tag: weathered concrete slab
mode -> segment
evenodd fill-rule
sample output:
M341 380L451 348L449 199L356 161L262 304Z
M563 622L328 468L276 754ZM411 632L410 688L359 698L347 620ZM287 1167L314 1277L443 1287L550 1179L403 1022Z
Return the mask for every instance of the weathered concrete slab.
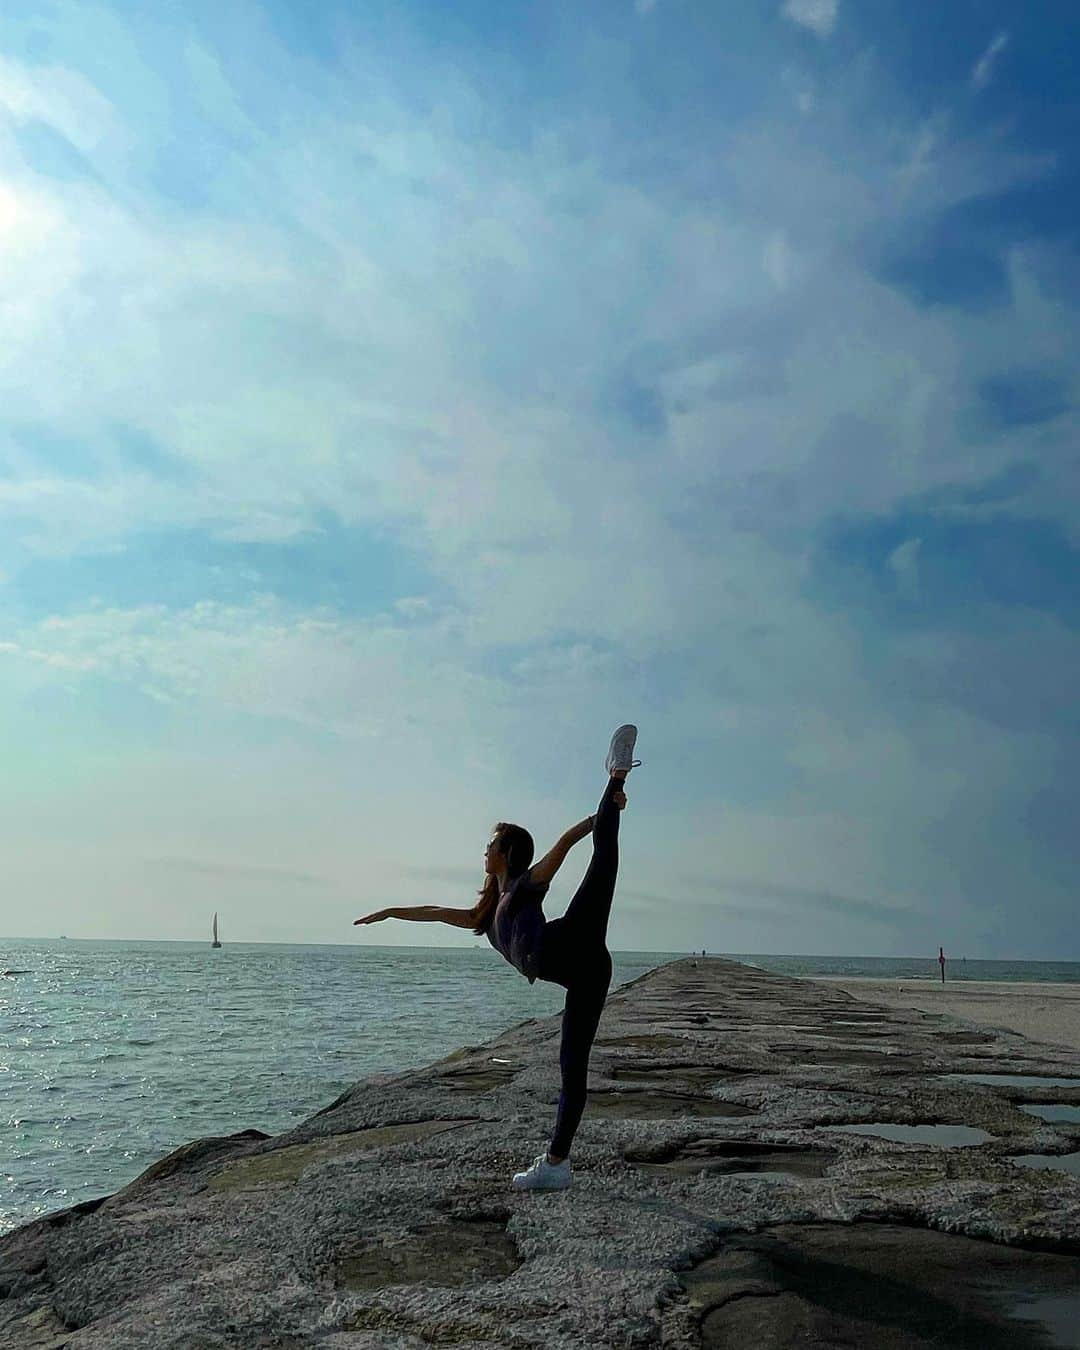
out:
M575 1148L573 1189L552 1195L517 1195L508 1179L544 1146L557 1092L558 1018L529 1021L483 1046L467 1046L424 1070L365 1081L293 1130L269 1139L254 1131L184 1146L112 1197L36 1221L0 1240L0 1344L13 1350L188 1350L192 1347L566 1347L852 1344L869 1347L1080 1345L1069 1330L1080 1260L1080 1177L1014 1164L1019 1155L1062 1158L1080 1148L1080 1123L1039 1119L1022 1105L1080 1101L1080 1055L928 1014L861 1004L837 988L779 977L719 959L674 962L614 992L591 1060L590 1101ZM991 1136L976 1146L951 1149L835 1130L836 1124L966 1124ZM1066 1078L1063 1085L988 1085L948 1076L967 1072Z

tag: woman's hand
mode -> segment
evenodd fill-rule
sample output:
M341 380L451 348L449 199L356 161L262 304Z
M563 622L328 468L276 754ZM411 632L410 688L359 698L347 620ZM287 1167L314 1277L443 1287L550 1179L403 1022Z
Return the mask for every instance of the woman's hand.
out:
M613 795L613 801L620 810L624 809L627 803L627 798L624 792L618 789Z
M354 920L354 926L370 924L384 920L390 917L390 910L384 909Z

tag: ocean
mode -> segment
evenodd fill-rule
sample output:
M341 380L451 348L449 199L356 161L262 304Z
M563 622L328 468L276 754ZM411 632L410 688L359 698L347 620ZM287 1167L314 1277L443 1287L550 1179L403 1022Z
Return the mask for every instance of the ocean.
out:
M479 1044L518 1022L559 1012L563 991L540 982L531 986L489 949L233 944L212 951L206 943L58 940L0 940L0 1233L42 1214L119 1189L164 1154L194 1138L256 1128L272 1134L293 1126L367 1075L422 1066L465 1044ZM938 973L936 960L730 954L732 958L785 974L931 978ZM1080 963L971 961L950 962L949 978L1080 983ZM685 953L613 953L616 985Z

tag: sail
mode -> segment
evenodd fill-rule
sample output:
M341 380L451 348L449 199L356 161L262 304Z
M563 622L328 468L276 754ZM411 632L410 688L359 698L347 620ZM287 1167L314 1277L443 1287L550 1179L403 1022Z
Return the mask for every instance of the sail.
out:
M212 927L213 931L213 941L216 945L218 941L218 916L216 911L213 917L213 923Z

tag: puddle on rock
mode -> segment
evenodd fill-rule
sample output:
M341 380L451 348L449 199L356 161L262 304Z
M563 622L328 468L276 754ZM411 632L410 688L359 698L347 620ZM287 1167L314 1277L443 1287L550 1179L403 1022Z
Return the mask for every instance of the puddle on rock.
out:
M629 1089L618 1091L589 1091L587 1111L611 1117L626 1119L665 1119L685 1117L733 1118L756 1114L751 1108L707 1097L666 1091L641 1091Z
M981 1085L996 1086L1039 1087L1071 1087L1080 1088L1080 1078L1053 1077L1002 1073L974 1073L959 1072L940 1075L951 1080Z
M724 1174L730 1178L737 1180L789 1182L800 1178L800 1173L775 1170L763 1169L732 1171Z
M609 1076L616 1081L625 1081L667 1089L678 1090L683 1087L699 1091L706 1091L723 1080L743 1076L742 1072L720 1065L715 1066L677 1065L637 1065L631 1062L627 1064L613 1064L608 1070Z
M833 1022L828 1025L795 1027L791 1029L805 1032L810 1035L855 1041L866 1039L898 1038L901 1033L894 1028L877 1024Z
M728 1238L720 1252L679 1277L700 1316L701 1344L707 1350L744 1344L758 1350L785 1350L794 1345L886 1347L892 1350L924 1350L933 1345L956 1350L1044 1350L1078 1346L1080 1262L1075 1256L1031 1251L915 1227L862 1223L789 1225Z
M400 1237L367 1244L358 1250L340 1254L335 1266L336 1283L352 1290L372 1290L389 1285L418 1284L452 1287L504 1279L522 1264L516 1245L505 1231L505 1221L482 1218L427 1223Z
M810 1048L803 1044L776 1047L797 1055L803 1063L811 1067L821 1065L872 1067L879 1072L892 1073L905 1073L923 1069L922 1061L900 1054L889 1054L886 1050Z
M1046 1345L1064 1350L1076 1350L1080 1345L1080 1293L1074 1292L1061 1295L1022 1297L1014 1306L1009 1314L1016 1322L1033 1324L1047 1335Z
M1011 1161L1018 1166L1033 1170L1044 1170L1059 1171L1080 1177L1080 1152L1060 1155L1036 1154L1011 1156Z
M886 1022L890 1019L886 1013L879 1015L867 1015L859 1017L839 1018L832 1017L826 1019L830 1025L850 1027L876 1026Z
M1064 1104L1018 1104L1019 1109L1023 1112L1049 1122L1067 1122L1080 1123L1080 1106Z
M772 1179L813 1178L820 1177L836 1156L835 1151L782 1145L771 1145L717 1138L697 1138L666 1150L625 1152L625 1159L644 1171L679 1176L697 1175L703 1172L740 1177L764 1177Z
M990 1141L994 1137L985 1131L972 1127L954 1124L932 1124L928 1123L912 1125L885 1122L832 1125L819 1127L833 1131L888 1139L892 1141L928 1144L949 1148L974 1146Z

